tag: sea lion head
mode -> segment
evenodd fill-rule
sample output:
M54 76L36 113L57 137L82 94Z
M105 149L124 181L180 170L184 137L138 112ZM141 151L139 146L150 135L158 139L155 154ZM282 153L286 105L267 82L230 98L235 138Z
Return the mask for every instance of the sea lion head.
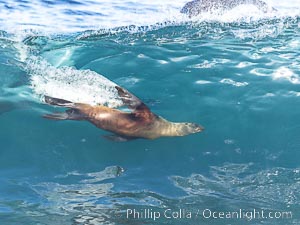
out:
M200 132L204 130L204 126L203 128L202 126L195 123L179 123L180 132L184 135L195 133L196 133Z
M195 123L186 123L188 122L182 123L175 123L167 121L166 122L165 120L164 125L162 130L161 128L162 136L183 136L191 134L200 132L204 130L204 127Z

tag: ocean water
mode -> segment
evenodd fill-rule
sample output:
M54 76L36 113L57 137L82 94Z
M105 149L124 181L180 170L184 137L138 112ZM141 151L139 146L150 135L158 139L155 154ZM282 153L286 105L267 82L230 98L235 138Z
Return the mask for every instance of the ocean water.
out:
M251 5L244 5L223 13L206 13L192 19L178 12L187 1L113 1L39 0L30 1L2 0L0 4L0 209L0 225L15 225L173 224L215 224L245 225L270 224L275 225L300 224L300 4L298 0L278 1L267 2L278 11L264 14ZM205 127L204 132L184 137L137 140L119 143L110 141L102 137L107 133L86 122L68 121L51 121L41 118L43 114L61 110L44 104L41 98L45 95L92 104L104 104L114 108L122 105L113 87L115 83L127 89L139 97L157 114L172 121L185 121L198 123Z

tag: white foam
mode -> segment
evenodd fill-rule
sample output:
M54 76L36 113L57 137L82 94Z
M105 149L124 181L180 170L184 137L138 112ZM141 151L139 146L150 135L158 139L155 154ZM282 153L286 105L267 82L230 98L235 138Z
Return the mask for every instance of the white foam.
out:
M272 71L271 69L263 68L255 68L251 70L250 69L250 73L255 75L258 76L270 76L270 75Z
M216 61L216 60L211 61L211 62L207 60L205 60L201 63L189 66L189 68L194 68L198 69L203 68L211 68L215 66L217 62Z
M165 60L158 60L157 59L158 63L163 64L168 64L169 62Z
M272 97L274 97L277 96L273 93L266 93L266 94L262 96L266 98Z
M295 84L300 84L300 79L298 75L294 73L291 69L285 67L281 67L277 69L272 75L273 80L279 80L283 79L287 80L292 83Z
M300 46L300 40L292 40L289 44L290 47L295 48L299 48ZM300 27L300 24L299 25Z
M270 46L266 47L265 47L260 50L262 53L269 53L277 51L276 50L276 49Z
M192 59L196 59L199 57L195 55L187 55L189 56L174 57L169 58L170 60L170 61L174 62L178 63L176 62L181 62L186 61Z
M211 81L203 80L199 80L194 83L199 84L201 85L204 84L208 84L213 83Z
M268 18L291 17L300 15L300 9L299 0L290 0L284 1L266 0L267 4L279 10L275 12L262 13L254 5L242 5L231 10L221 14L217 12L213 13L205 13L197 17L191 18L180 13L180 10L188 0L166 0L162 1L158 0L133 0L129 1L117 0L113 1L107 0L92 0L79 2L80 4L61 3L47 4L40 0L33 0L21 4L16 2L7 0L6 4L1 1L0 6L1 11L0 18L0 23L1 29L12 31L28 29L40 30L58 33L73 32L94 29L105 29L131 25L142 26L151 25L168 21L174 21L178 23L189 21L216 21L225 22L246 21L250 22L264 18ZM239 34L245 36L247 33Z
M11 31L29 29L40 30L44 30L57 33L73 32L91 29L107 28L111 28L132 25L145 25L154 24L160 22L169 21L173 20L180 15L180 8L185 4L183 0L175 2L169 0L165 1L148 1L144 0L140 1L127 1L117 0L113 2L106 0L91 0L83 2L80 4L71 4L67 3L63 4L46 4L39 0L34 0L22 4L28 6L25 8L18 3L10 2L6 3L7 8L4 3L0 3L1 12L0 19L6 22L1 26Z
M238 82L228 78L225 78L221 80L220 83L228 84L238 87L246 86L249 84L246 82Z
M289 93L288 94L293 96L300 97L300 92L293 91L289 91Z
M216 65L229 63L231 61L227 59L217 58L210 61L206 60L205 60L201 63L195 64L187 67L189 68L200 69L205 68L209 69L207 68L212 68L216 66Z
M142 80L136 77L131 76L127 76L125 77L121 77L115 80L120 86L122 86L131 87L135 85L141 81Z
M116 89L115 88L116 84L105 77L91 70L80 70L70 67L63 67L57 68L51 65L44 60L35 57L28 60L26 69L31 76L31 87L34 93L38 96L43 96L45 95L70 101L80 103L85 103L93 105L99 105L97 104L105 105L109 107L119 107L123 105L122 101L119 97Z
M245 68L256 64L253 63L251 62L241 62L235 67L240 68Z

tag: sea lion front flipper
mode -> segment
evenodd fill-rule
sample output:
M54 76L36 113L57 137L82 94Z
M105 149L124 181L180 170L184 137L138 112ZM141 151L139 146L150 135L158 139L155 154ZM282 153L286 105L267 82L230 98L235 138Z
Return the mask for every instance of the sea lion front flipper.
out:
M43 117L44 118L52 120L67 120L68 118L68 114L65 112L55 112L57 113L48 114L44 114Z
M69 109L64 112L58 112L50 114L47 114L43 115L43 118L54 120L81 120L85 119L85 116L80 113L79 110L75 109Z
M122 100L125 105L129 107L128 108L132 109L135 111L140 111L149 112L150 114L150 109L138 98L125 89L119 86L115 86L116 90L117 88L118 93Z
M48 96L44 96L44 100L47 104L52 105L64 107L71 108L75 107L75 103L62 99L55 98Z
M111 134L113 135L103 135L105 136L102 136L108 140L116 142L125 142L136 139L135 137L129 137L117 135Z

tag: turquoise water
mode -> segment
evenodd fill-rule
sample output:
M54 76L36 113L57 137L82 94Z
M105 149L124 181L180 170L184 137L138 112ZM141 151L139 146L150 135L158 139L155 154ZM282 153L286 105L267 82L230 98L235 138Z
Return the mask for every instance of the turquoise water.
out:
M92 29L66 33L29 31L13 32L6 30L0 31L0 125L0 221L4 225L34 224L200 224L299 224L300 220L300 129L299 104L300 88L300 17L289 17L227 22L217 21L168 21L151 25ZM157 114L172 121L185 121L198 123L206 127L204 132L184 137L149 140L137 140L119 143L107 140L101 137L107 133L86 122L68 121L51 121L41 118L43 114L61 110L40 102L41 95L51 93L56 96L79 99L91 103L97 102L97 97L106 90L102 83L107 78L138 96ZM207 209L219 212L265 210L265 212L291 213L293 218L205 218L203 212ZM137 218L127 215L129 209L142 212L146 209L160 213L161 217L155 220L152 216ZM168 218L163 213L168 209L177 213L180 209L186 211L184 218ZM102 100L110 104L119 103L109 91ZM190 211L193 218L187 218Z

